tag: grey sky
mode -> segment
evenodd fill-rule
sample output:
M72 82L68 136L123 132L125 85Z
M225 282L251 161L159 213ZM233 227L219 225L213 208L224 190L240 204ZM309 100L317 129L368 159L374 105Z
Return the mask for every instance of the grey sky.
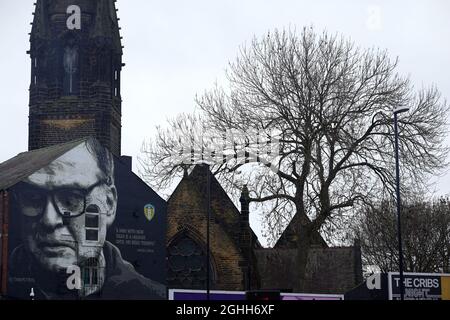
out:
M410 75L416 86L436 84L445 97L450 97L450 79L448 75L450 64L450 2L446 0L387 1L335 0L302 1L297 0L128 0L117 1L122 30L125 68L122 79L123 117L122 146L123 154L138 157L143 139L154 136L156 125L164 125L166 119L180 112L194 111L194 96L211 87L216 80L221 81L228 62L236 57L240 45L250 41L253 35L260 36L273 28L294 27L298 29L313 24L318 32L325 28L329 31L341 33L355 41L359 46L387 48L392 57L400 56L399 72ZM1 138L0 157L1 162L27 149L28 129L28 91L30 76L30 61L25 52L29 49L29 36L34 0L7 1L0 0L0 37L1 41L0 60L0 93L0 134ZM438 194L450 194L450 173L438 180L436 188ZM258 233L257 220L253 216L253 225Z

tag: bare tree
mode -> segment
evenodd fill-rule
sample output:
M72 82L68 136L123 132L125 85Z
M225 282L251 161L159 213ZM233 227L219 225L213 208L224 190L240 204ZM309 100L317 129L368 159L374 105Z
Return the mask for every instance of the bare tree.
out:
M441 198L433 201L427 201L416 197L402 206L402 235L404 250L405 271L414 272L450 272L450 203L448 199ZM362 250L364 264L368 267L377 267L382 272L388 272L398 269L398 259L399 261L397 230L397 219L394 201L385 200L364 209L361 224L357 227Z
M277 156L263 162L259 151L255 163L250 164L238 157L227 157L224 162L213 156L213 171L229 192L236 192L236 186L248 184L252 202L262 206L267 235L273 244L294 215L301 216L296 221L298 257L298 290L302 287L312 234L318 231L337 230L329 227L342 218L351 218L353 210L367 200L380 195L382 191L390 192L394 189L393 126L392 113L395 107L407 106L412 109L400 119L400 151L403 183L410 186L420 186L426 181L427 175L435 173L446 165L445 159L447 151L442 142L446 134L446 118L449 107L435 87L415 91L408 78L396 74L397 60L391 60L385 51L372 49L362 50L344 38L326 33L318 34L311 28L306 28L298 35L293 31L274 31L242 48L237 59L229 65L227 76L229 87L223 88L217 86L197 99L200 117L183 116L170 123L168 129L160 129L158 139L143 149L146 156L143 161L144 177L155 186L185 171L187 165L174 160L173 151L187 148L184 137L195 138L195 129L201 127L208 138L200 140L195 148L209 151L212 144L215 151L246 154L249 143L236 143L223 147L213 144L228 131L242 132L247 141L254 141L276 130L279 147ZM257 139L249 133L250 129L259 132Z

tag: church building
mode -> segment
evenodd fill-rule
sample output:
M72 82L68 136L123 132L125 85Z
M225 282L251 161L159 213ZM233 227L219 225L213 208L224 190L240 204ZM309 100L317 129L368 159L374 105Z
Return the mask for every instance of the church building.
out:
M211 290L239 291L258 290L274 290L286 293L294 292L299 293L295 271L297 250L296 243L296 236L293 226L301 216L295 216L273 248L263 248L249 225L249 193L247 187L243 186L240 201L240 209L237 208L212 173L209 173L211 206L210 215L210 282ZM168 223L167 238L168 272L168 287L174 289L206 289L206 277L205 258L207 243L207 229L208 207L207 200L208 170L206 166L198 165L182 179L168 201L167 212ZM305 287L308 293L335 294L343 294L362 282L362 265L360 249L358 245L350 247L329 247L320 234L316 232L313 236L313 245L310 249L306 269Z
M249 224L249 194L246 186L242 186L240 209L236 206L206 166L198 165L182 179L169 199L164 200L131 171L132 158L121 155L121 131L122 101L121 97L122 47L115 0L37 0L30 40L31 80L29 94L29 130L28 151L0 164L0 296L21 299L33 297L37 299L167 299L167 289L206 289L209 277L211 290L243 291L248 290L281 290L285 292L296 292L295 270L296 248L293 226L288 227L274 248L263 248ZM306 285L308 292L342 294L356 286L363 280L360 247L330 248L317 232L309 256ZM208 192L210 196L211 209L208 217ZM308 218L295 216L292 225L297 219Z

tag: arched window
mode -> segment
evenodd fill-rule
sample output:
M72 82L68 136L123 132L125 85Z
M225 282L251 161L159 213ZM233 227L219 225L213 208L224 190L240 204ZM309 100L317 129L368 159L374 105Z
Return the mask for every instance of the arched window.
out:
M120 70L119 70L115 67L113 67L112 74L112 78L111 82L112 86L111 87L111 91L112 97L116 97L116 98L120 97Z
M79 48L77 42L74 38L70 37L66 42L66 44L63 49L63 64L64 70L63 87L64 95L78 95L79 91L79 77L80 71L79 60Z
M169 288L192 289L205 289L207 276L206 273L206 249L190 236L186 230L174 238L174 239L170 244L168 250L168 284ZM213 284L215 276L213 272L212 263L210 263L210 283Z
M32 85L37 85L37 81L38 67L38 60L35 56L35 58L32 58L32 70L31 74L32 80Z

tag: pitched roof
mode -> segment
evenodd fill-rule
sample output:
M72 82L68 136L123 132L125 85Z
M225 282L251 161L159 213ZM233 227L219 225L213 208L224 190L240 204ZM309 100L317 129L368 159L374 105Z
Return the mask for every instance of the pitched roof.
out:
M0 164L0 190L5 190L13 186L26 178L35 172L50 164L52 162L61 156L82 143L87 141L93 138L83 138L66 143L26 152L21 153L14 157Z
M297 241L298 233L296 230L296 226L300 223L307 223L311 221L306 215L301 213L297 213L291 220L289 224L283 232L281 236L275 244L274 248L278 248L291 249L297 247ZM322 237L319 232L315 231L317 232L313 232L311 242L312 240L312 245L317 245L324 248L328 247L327 243Z
M223 226L225 230L232 238L237 243L239 243L240 230L239 225L240 212L214 175L211 172L211 206L212 216ZM207 195L207 167L203 165L196 165L188 176L184 177L179 184L168 201L169 202L180 186L185 183L189 184L189 188L194 188L201 195ZM252 240L256 247L262 247L256 235L252 229ZM206 196L198 198L202 202L202 207L206 208Z

